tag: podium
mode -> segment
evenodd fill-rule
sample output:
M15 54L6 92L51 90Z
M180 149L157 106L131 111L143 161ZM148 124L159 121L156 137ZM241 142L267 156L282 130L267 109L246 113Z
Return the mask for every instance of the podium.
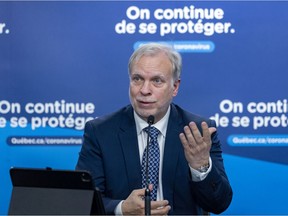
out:
M84 171L54 170L50 169L10 168L10 174L13 187L8 214L11 215L104 215L105 212L102 200L101 193L94 186L91 176L88 172Z

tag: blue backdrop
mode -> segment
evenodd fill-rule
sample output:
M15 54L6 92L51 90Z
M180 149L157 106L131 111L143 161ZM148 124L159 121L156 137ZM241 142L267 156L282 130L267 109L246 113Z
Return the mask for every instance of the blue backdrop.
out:
M287 102L288 30L288 1L168 1L59 1L0 1L0 170L1 176L0 199L0 214L7 214L12 187L8 171L12 167L29 167L38 168L51 167L57 169L74 169L81 146L81 140L85 121L113 111L129 103L127 65L129 57L135 48L144 43L153 41L169 43L183 54L183 74L179 93L174 102L195 113L214 118L218 124L218 129L221 137L226 169L234 191L234 196L231 206L224 214L288 214L287 200L288 164Z

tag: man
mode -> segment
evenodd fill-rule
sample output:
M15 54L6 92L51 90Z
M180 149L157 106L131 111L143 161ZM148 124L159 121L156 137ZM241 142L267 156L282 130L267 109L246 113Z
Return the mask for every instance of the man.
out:
M180 55L170 47L162 44L151 43L142 46L133 53L129 60L130 96L131 104L112 114L88 122L85 127L84 141L76 168L90 171L95 185L102 192L105 209L108 214L139 215L144 214L144 207L145 185L143 185L146 171L141 170L142 156L146 150L147 136L146 128L148 117L152 115L155 119L151 128L157 128L156 148L160 155L158 173L155 183L149 185L150 192L156 194L156 201L151 201L151 214L164 215L168 214L177 215L181 214L190 215L202 214L202 210L218 214L222 212L230 205L232 197L232 191L224 169L220 142L217 134L215 122L190 113L172 103L172 99L178 94L182 64ZM154 163L154 159L150 159L149 163Z

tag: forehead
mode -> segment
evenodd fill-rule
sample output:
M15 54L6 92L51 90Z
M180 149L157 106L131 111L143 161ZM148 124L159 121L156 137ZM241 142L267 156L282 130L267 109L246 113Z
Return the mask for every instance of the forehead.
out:
M144 55L139 58L137 62L136 60L132 68L132 73L138 73L142 71L145 72L156 72L171 73L172 71L172 63L171 63L169 58L168 57L165 53L156 53L158 54L150 55Z

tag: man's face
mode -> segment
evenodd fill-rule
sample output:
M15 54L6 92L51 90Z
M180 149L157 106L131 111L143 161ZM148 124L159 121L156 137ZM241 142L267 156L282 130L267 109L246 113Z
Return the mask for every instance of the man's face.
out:
M174 81L172 71L172 65L166 55L162 53L160 53L155 56L142 56L136 64L132 68L130 76L130 100L133 107L136 112L142 119L147 120L149 115L154 115L155 119L155 123L161 119L166 113L169 106L172 101L173 97L177 95L180 82L180 80Z

